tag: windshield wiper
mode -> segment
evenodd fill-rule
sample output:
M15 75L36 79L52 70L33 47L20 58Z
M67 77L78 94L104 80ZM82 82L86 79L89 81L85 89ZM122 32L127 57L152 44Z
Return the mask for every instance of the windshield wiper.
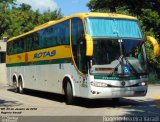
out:
M121 64L122 74L120 75L127 75L125 74L124 73L123 69L124 63L123 58L126 62L126 64L128 64L136 76L138 75L138 73L134 67L133 67L129 61L125 56L121 55L118 59L118 63L119 62L116 67L114 67L111 73L110 72L108 76L113 76L114 73L115 75L115 71Z
M118 62L119 62L116 67L113 68L111 73L108 74L108 76L112 76L115 72L116 69L121 65L122 65L123 55L122 55L118 58Z

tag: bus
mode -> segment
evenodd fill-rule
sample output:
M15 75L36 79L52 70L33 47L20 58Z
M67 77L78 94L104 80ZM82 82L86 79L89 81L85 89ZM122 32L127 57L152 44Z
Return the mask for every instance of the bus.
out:
M7 52L6 59L7 73L9 85L13 86L15 92L23 93L25 89L37 90L54 93L63 94L66 98L66 104L73 104L76 97L86 98L90 99L109 98L113 99L114 101L118 101L122 97L128 97L145 96L147 92L148 77L147 60L144 43L147 39L152 42L154 46L154 54L159 55L159 48L158 43L154 38L149 36L145 37L142 34L138 20L135 17L124 15L109 13L80 13L69 16L67 16L59 20L51 21L36 27L33 30L12 38L7 41Z

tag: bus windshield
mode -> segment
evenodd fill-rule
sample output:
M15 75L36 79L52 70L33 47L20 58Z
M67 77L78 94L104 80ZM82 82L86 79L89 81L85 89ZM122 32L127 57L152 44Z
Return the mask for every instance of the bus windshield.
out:
M111 74L109 73L119 74L126 73L124 74L146 73L146 59L145 54L144 45L142 40L126 39L109 39L95 38L94 41L94 51L93 55L91 59L92 65L91 69L91 73L101 74L102 73Z
M89 17L91 18L86 18L86 29L88 34L92 36L94 43L94 50L93 55L91 59L91 65L92 63L91 69L91 73L100 73L111 74L109 73L118 74L131 74L146 73L146 60L142 34L138 23L136 20L125 19L109 18L101 18Z

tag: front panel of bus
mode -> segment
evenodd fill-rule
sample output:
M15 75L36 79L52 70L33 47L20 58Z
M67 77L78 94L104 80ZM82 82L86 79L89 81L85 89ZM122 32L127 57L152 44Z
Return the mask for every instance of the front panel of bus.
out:
M88 74L88 83L89 89L88 98L117 98L122 97L141 96L145 96L147 92L147 83L148 79L147 72L146 55L144 45L144 39L141 33L138 21L137 20L125 19L107 18L89 17L85 19L86 33L92 37L93 41L93 55L82 58L85 65L80 64L87 67L79 67L82 72ZM84 47L85 47L84 43L80 44ZM81 63L81 61L78 62Z

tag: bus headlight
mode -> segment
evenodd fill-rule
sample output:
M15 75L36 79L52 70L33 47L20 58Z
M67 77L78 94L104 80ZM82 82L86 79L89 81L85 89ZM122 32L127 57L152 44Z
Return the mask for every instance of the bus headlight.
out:
M140 81L139 86L146 86L147 84L147 82L141 82Z
M92 87L93 86L100 87L107 87L108 85L109 84L98 82L91 82Z

